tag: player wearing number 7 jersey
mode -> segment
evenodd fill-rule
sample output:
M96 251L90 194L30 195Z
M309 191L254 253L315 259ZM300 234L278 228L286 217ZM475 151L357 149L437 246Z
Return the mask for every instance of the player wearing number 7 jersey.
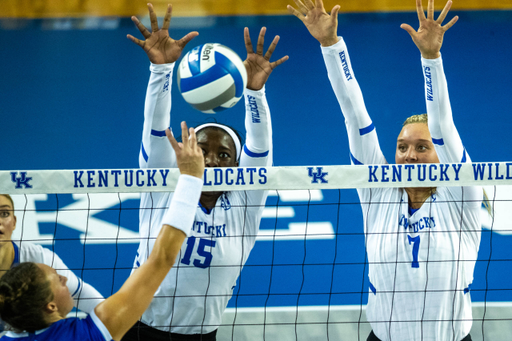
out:
M481 187L442 187L438 188L406 188L358 189L362 207L368 259L370 288L366 313L373 330L367 340L395 340L399 341L418 340L471 340L469 334L472 323L470 291L480 240L480 213L483 193ZM403 26L412 36L422 55L428 115L415 115L406 120L398 137L395 159L397 164L446 163L470 162L453 122L445 77L439 52L445 31L456 22L457 16L444 26L440 26L452 4L450 0L437 20L433 21L433 1L429 0L428 19L424 15L421 0L417 0L420 27L417 32L407 25ZM288 6L290 12L302 20L312 35L320 42L330 81L344 115L349 141L352 164L387 164L380 148L376 130L366 110L361 91L355 78L346 46L342 38L337 36L337 14L340 6L335 6L330 15L325 12L321 1L297 0L298 9ZM424 167L415 166L412 171L424 171Z
M192 229L175 264L156 293L151 305L123 340L182 340L215 340L216 332L239 275L255 243L263 210L268 191L236 191L232 192L202 192ZM284 57L275 62L268 62L278 41L276 36L264 56L263 49L265 28L260 31L256 53L253 49L247 27L244 36L248 55L244 62L248 75L247 88L244 93L246 110L245 123L247 135L244 147L234 130L224 125L216 124L207 124L196 127L198 144L203 150L206 167L266 167L272 165L272 134L270 114L265 95L264 85L273 69L288 58ZM176 167L176 157L163 132L170 125L171 86L174 63L178 58L185 44L198 34L194 32L177 41L170 39L167 31L170 18L170 8L166 15L162 29L158 30L155 14L150 5L151 33L135 18L133 19L146 40L131 39L145 49L151 62L151 75L147 91L142 142L139 162L141 168L167 168ZM142 193L140 208L140 243L134 267L138 267L147 259L161 226L161 218L174 193ZM253 171L247 168L244 172Z

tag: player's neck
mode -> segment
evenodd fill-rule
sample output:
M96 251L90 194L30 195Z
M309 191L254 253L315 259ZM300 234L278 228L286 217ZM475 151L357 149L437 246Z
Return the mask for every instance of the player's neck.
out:
M213 209L215 206L218 199L222 194L224 192L202 192L200 198L200 202L201 206L209 210Z
M14 247L11 241L1 241L0 244L0 278L10 269L14 260Z
M415 209L419 209L428 198L435 192L436 188L434 187L432 188L405 188L406 191L408 195L408 203L411 208Z

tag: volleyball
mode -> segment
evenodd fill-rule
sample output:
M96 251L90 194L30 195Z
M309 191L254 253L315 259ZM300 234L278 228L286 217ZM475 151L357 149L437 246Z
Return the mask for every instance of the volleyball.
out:
M239 101L247 84L247 73L243 62L235 52L226 46L216 43L208 43L196 47L187 53L180 62L177 75L178 87L184 99L194 108L204 113L214 114L232 107Z

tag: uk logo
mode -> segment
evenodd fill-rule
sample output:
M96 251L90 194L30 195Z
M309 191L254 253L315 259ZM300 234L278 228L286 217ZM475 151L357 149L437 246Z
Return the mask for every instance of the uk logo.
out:
M18 189L22 188L22 186L25 186L25 188L32 188L32 185L28 182L32 180L32 177L27 177L27 172L20 172L20 176L18 178L18 172L11 172L11 180L16 184L15 188Z
M308 167L308 174L312 179L311 183L320 183L328 183L328 180L324 179L326 178L324 177L328 175L328 172L323 172L323 167L316 167L316 173L313 173L313 167Z

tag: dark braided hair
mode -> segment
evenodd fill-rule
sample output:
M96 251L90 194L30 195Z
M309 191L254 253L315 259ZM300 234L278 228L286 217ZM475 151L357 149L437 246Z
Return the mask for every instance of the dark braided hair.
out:
M20 331L34 332L41 329L47 328L49 325L43 313L43 309L53 298L53 293L49 282L44 271L35 263L27 262L22 263L5 273L0 280L0 318L16 331Z

